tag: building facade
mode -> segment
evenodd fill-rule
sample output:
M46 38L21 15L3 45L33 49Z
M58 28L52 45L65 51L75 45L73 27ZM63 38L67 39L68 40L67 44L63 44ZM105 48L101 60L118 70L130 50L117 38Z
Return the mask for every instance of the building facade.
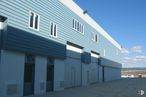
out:
M80 86L84 86L96 83L120 79L121 75L121 46L103 29L87 14L76 4L71 0L42 0L44 1L36 0L1 0L0 3L0 97L21 97L29 95L43 94L50 91L56 91L61 90L72 87Z

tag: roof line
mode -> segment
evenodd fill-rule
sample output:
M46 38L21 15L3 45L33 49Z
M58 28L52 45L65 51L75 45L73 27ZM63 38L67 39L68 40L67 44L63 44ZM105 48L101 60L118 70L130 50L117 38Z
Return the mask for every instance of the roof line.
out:
M83 14L83 12L84 10L79 7L73 0L59 0L60 2L66 6L75 13L79 16L90 25L102 35L107 39L114 45L119 49L121 50L121 45L110 36L101 26L98 26L100 25L87 14Z

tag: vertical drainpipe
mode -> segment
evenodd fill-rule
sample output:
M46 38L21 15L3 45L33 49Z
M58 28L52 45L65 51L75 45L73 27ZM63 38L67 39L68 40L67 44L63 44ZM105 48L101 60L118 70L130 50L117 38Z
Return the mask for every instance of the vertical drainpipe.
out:
M82 64L83 64L82 60L82 56L83 52L81 54L81 87L82 85Z
M83 63L81 61L81 87L82 85L82 65Z
M101 62L100 57L99 55L98 62L98 80L100 83L100 69L101 63L100 60Z

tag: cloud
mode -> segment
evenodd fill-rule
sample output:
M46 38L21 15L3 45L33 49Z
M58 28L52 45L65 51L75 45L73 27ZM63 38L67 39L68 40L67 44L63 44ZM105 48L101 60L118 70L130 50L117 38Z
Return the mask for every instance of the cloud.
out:
M129 54L129 52L126 48L122 48L121 53L125 54Z
M140 55L142 56L138 56L124 57L123 60L123 66L126 67L138 67L142 66L146 67L146 56Z
M134 46L128 49L124 48L122 48L121 53L125 54L129 54L130 52L130 54L137 53L142 53L143 51L143 47L139 45L135 45L137 46Z
M146 56L137 56L134 58L138 61L145 61L146 63Z
M143 51L143 47L139 45L138 46L134 46L131 48L131 52L140 53L144 52Z
M136 58L141 59L146 59L146 56L136 56Z
M135 56L131 57L124 57L124 61L132 61L135 62L133 61L137 62L142 61L146 61L146 56Z
M127 49L125 48L123 48L121 52L125 55L124 56L122 63L123 65L121 66L126 67L146 67L146 55L143 55L143 46L139 45L136 45L132 47Z

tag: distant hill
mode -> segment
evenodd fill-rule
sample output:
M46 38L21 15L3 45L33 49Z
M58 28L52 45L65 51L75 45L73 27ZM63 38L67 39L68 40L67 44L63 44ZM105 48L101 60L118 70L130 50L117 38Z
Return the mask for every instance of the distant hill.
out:
M146 70L146 68L122 68L122 70Z
M139 75L143 75L141 76L146 77L146 68L122 68L122 75L134 75L136 77Z

